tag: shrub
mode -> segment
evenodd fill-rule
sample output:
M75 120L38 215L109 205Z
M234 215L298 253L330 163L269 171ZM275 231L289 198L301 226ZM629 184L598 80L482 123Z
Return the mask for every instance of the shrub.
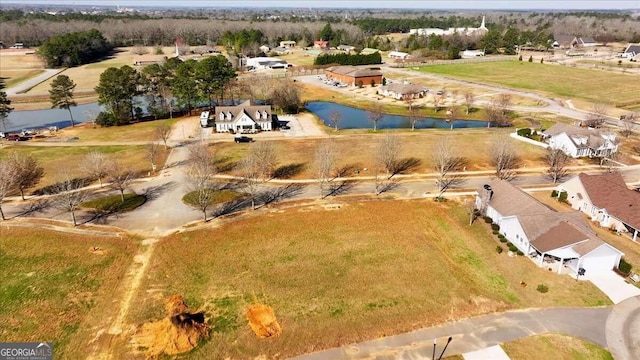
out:
M540 60L541 65L542 64L544 64L544 60L542 57ZM596 51L597 51L597 49L593 50Z
M524 254L522 251L518 250L517 251L517 255L519 256L523 256Z
M556 198L557 198L558 194L557 190L553 190L551 194L551 197Z
M521 54L518 58L519 61L523 61L523 58Z
M531 55L528 60L528 62L531 62L529 63L533 62L533 58Z
M498 245L497 247L496 245L496 251L499 255L500 254L503 252L503 248L502 247Z
M506 243L508 240L506 238L502 237L503 238L499 238L499 241L502 243Z
M356 84L356 85L358 88L362 88L363 87L363 83L360 79Z
M493 230L499 230L500 228L501 227L497 224L491 224L492 231Z
M623 274L628 275L631 273L632 269L633 268L631 264L627 262L624 258L621 258L618 268Z
M562 202L566 202L567 198L567 192L565 191L561 191L563 192L560 192L558 199L558 201Z
M498 235L499 234L499 230L493 230L492 232L494 235Z
M117 120L115 116L114 117L112 113L103 111L98 114L95 121L97 125L104 127L108 127L112 126L117 125Z
M548 286L547 286L543 284L539 284L536 289L538 292L543 293L547 293L549 290Z
M530 128L525 128L517 130L517 134L520 136L525 137L530 137L532 132Z
M370 85L372 86L370 87L375 87L376 85L375 79L371 79Z
M486 224L487 223L492 223L492 219L488 216L484 216L483 218Z

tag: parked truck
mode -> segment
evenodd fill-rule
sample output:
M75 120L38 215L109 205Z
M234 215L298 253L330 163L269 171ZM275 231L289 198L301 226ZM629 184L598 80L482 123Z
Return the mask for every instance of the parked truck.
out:
M200 124L202 128L205 128L211 126L210 111L202 111L200 117Z

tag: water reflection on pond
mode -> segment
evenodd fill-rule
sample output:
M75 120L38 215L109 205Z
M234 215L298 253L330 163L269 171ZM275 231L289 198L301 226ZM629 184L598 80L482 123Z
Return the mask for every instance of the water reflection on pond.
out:
M329 102L310 102L304 107L316 115L328 126L332 126L330 119L331 113L336 112L340 113L339 129L368 129L374 127L368 116L367 111L347 106ZM433 118L422 118L416 123L415 127L419 129L430 128L479 128L487 126L487 122L482 121L464 120L455 120L448 122L443 119ZM409 117L398 115L392 115L386 114L378 122L377 129L411 128L411 123Z

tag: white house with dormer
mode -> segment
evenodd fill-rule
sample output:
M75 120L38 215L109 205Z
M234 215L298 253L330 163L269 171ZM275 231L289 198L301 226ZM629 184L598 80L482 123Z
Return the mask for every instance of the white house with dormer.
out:
M270 106L266 105L258 105L250 101L247 101L236 106L219 106L215 108L215 116L216 132L252 133L259 131L271 131L273 128L273 120Z
M608 157L617 152L619 143L614 132L601 129L584 128L560 123L556 123L540 135L547 141L551 149L560 149L568 155L574 158L585 157Z

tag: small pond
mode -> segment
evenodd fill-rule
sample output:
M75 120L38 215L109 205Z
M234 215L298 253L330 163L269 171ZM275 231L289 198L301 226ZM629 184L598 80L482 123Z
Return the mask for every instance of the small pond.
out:
M341 119L338 125L340 129L369 129L374 127L368 116L367 111L351 107L329 102L310 102L304 107L316 115L328 126L332 126L330 120L330 114L335 111L341 113ZM415 127L419 129L430 128L466 128L476 128L487 127L487 122L483 121L463 120L455 120L448 122L443 119L433 118L423 118L417 122ZM408 117L399 115L384 115L378 123L377 129L411 128L411 123Z
M6 132L19 132L24 129L36 129L45 128L53 126L60 128L71 126L71 122L68 109L43 109L42 110L12 111L6 120ZM79 105L71 108L75 124L85 123L91 119L103 109L96 103L88 103L90 104Z

